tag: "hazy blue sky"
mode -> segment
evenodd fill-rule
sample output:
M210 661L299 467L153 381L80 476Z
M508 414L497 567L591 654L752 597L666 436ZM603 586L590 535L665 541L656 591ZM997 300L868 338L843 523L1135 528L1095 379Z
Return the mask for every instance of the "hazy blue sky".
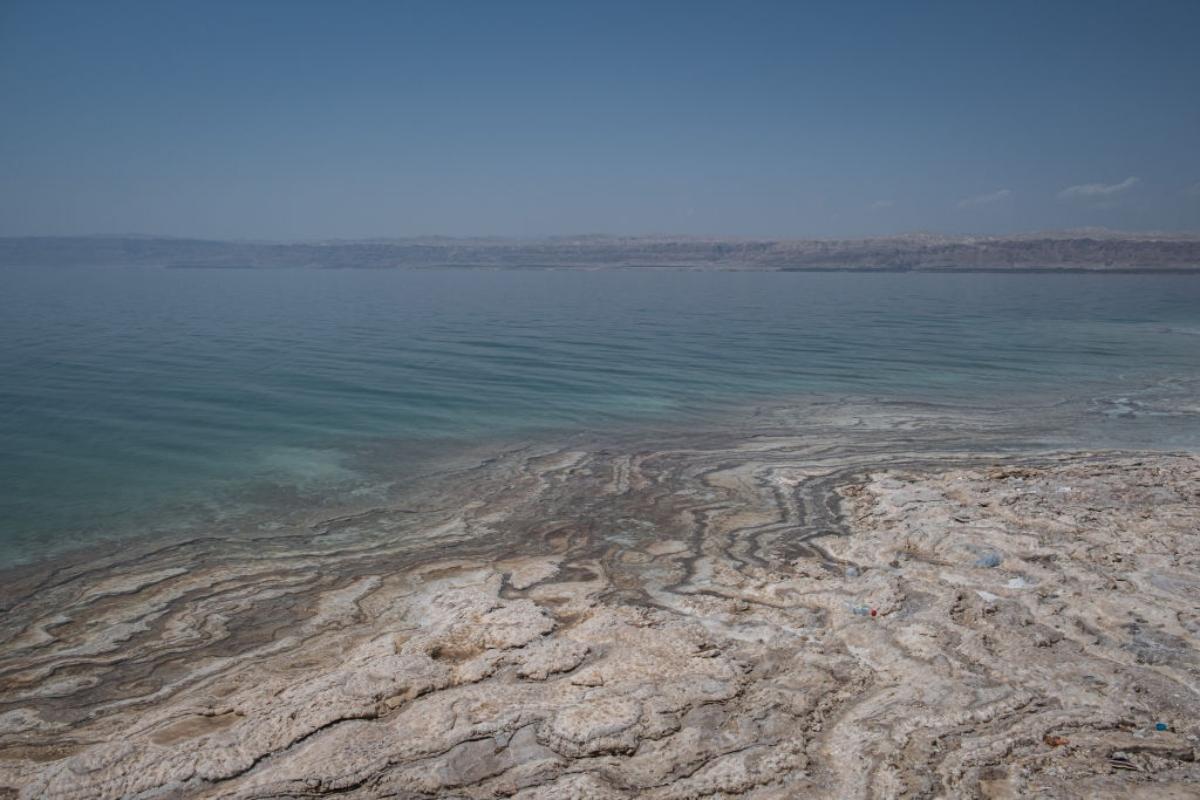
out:
M782 236L869 234L917 230L992 232L1099 225L1133 229L1200 230L1200 1L1162 2L682 2L170 2L0 2L0 235L133 232L247 238L668 232Z

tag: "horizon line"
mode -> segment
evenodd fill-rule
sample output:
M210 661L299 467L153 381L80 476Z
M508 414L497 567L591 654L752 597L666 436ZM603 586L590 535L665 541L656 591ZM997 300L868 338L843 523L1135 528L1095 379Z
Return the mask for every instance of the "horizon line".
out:
M915 230L889 234L833 235L786 235L756 236L714 233L694 234L661 232L632 234L595 232L531 235L422 234L343 236L332 236L305 238L256 238L138 232L57 234L50 233L0 234L0 240L29 239L128 239L213 242L232 244L272 244L311 245L339 243L386 242L421 240L439 240L469 242L525 242L599 239L707 241L712 240L743 242L869 241L931 237L952 240L995 240L1049 236L1073 236L1102 235L1107 238L1200 238L1200 230L1136 230L1107 228L1102 226L1088 226L1077 228L1054 228L1027 230L1007 233L950 233L933 230Z

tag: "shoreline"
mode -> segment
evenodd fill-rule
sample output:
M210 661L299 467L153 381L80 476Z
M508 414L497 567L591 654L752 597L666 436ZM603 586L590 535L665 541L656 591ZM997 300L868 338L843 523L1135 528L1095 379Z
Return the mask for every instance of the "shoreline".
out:
M0 631L0 797L293 797L338 793L352 797L673 797L888 796L910 790L1002 798L1041 788L1062 796L1123 797L1158 776L1184 787L1200 779L1195 594L1200 588L1200 461L1194 453L1069 452L1030 445L1017 420L942 408L845 408L773 410L740 431L675 436L634 446L535 446L414 484L407 501L251 537L185 541L129 561L77 565L11 603Z
M1192 401L1200 387L1196 379L1167 376L1121 384L1112 380L1078 388L1069 394L1050 386L982 397L943 393L886 395L811 392L743 403L731 402L688 412L674 421L665 415L617 421L574 432L551 427L514 431L486 440L405 440L322 442L311 446L323 452L341 452L353 480L340 479L328 484L295 484L263 480L232 484L219 494L165 498L161 503L130 512L125 519L93 529L34 529L48 540L45 555L0 562L0 613L7 607L6 589L40 575L105 559L114 548L141 553L198 539L250 540L284 527L316 526L331 517L367 512L424 492L441 492L443 479L526 449L633 449L647 442L667 448L677 441L699 438L732 439L763 436L825 436L857 426L866 418L952 419L987 428L993 443L1023 452L1033 450L1200 451L1200 437L1182 435L1200 415L1200 406ZM968 453L976 444L965 438L955 445ZM1019 408L1023 419L1018 427L1009 417Z

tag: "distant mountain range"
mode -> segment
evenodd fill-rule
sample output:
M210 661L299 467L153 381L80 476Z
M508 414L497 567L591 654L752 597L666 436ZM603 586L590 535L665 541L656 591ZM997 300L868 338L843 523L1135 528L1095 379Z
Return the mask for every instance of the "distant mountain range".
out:
M424 238L291 242L226 241L132 236L56 237L0 237L0 267L96 267L222 268L415 269L476 267L489 268L662 268L836 271L996 271L1200 272L1200 234L1133 234L1091 229L1004 236L951 236L924 234L855 239L754 239L656 236L624 237L594 235L540 239Z

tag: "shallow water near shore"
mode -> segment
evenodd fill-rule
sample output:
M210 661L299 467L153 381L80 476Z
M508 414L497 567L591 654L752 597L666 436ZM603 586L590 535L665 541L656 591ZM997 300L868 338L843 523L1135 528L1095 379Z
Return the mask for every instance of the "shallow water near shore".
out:
M1200 373L1200 275L880 275L663 271L173 271L131 270L6 271L0 275L0 565L33 561L105 537L210 521L253 508L260 518L280 509L336 507L394 493L398 482L444 462L535 441L583 436L655 434L727 426L740 415L790 402L837 402L838 397L996 409L1045 417L1044 442L1078 447L1193 448L1200 437L1192 382Z

